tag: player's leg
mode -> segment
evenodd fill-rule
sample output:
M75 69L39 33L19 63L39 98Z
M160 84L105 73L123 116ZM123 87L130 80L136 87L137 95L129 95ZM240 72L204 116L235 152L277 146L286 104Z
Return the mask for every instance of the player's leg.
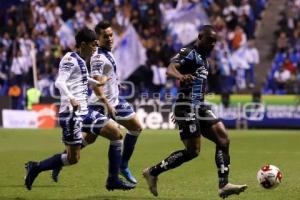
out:
M155 196L158 196L157 187L158 176L162 173L167 171L178 167L184 163L189 161L197 157L198 156L200 151L201 138L200 136L196 138L187 139L183 140L184 146L185 144L185 149L179 150L172 153L166 158L160 162L156 165L147 168L143 170L143 175L146 180L149 187L150 192Z
M120 132L101 132L101 130L108 120L108 118L100 113L95 111L91 109L89 109L88 115L84 118L82 126L82 140L81 149L82 149L91 144L94 143L98 136L99 135L100 135L110 140L121 140L123 136L118 133ZM51 175L54 182L58 182L58 178L60 173L62 169L62 167L58 167L58 168L53 169ZM66 149L65 151L62 153L66 153Z
M60 118L59 122L63 130L63 140L66 146L66 152L62 153L56 154L51 157L39 162L30 161L25 165L26 170L25 183L27 189L31 190L32 185L35 179L39 173L43 171L52 170L56 168L61 168L62 166L76 164L80 157L80 150L82 142L81 125L82 118L80 117L67 114L60 114Z
M87 133L83 132L82 133L82 138L83 136L82 140L81 149L82 149L91 144L94 143L97 138L97 135ZM62 166L58 166L60 167L55 168L51 171L51 175L52 179L54 182L58 182L59 176L60 173L64 165ZM67 150L65 150L61 153L64 154L68 153L67 152Z
M218 122L205 130L203 130L203 136L212 141L216 144L215 158L215 162L218 169L219 185L219 187L222 187L228 183L229 167L230 163L229 146L230 142L224 126L222 122Z
M172 153L165 159L160 162L156 165L152 167L149 168L150 174L154 176L158 176L162 173L171 169L177 168L178 167L184 163L191 160L195 158L199 155L200 151L201 137L196 137L198 138L185 139L183 142L185 146L185 149L179 150Z
M136 114L134 114L130 119L126 120L118 120L118 123L125 127L128 131L125 136L124 139L123 146L122 159L120 167L120 171L123 176L129 181L132 183L136 184L138 182L135 178L131 173L128 166L129 161L131 158L134 151L135 147L138 137L142 131L142 127Z
M135 187L134 185L123 182L119 177L119 172L121 160L121 154L123 141L122 140L122 134L116 122L108 118L102 114L93 110L85 122L87 125L88 129L85 129L86 132L88 132L87 137L90 137L90 135L100 135L110 140L110 143L108 153L109 162L108 171L108 177L106 183L106 189L111 190L118 189L127 190L131 189ZM87 138L87 142L91 140Z
M183 117L181 120L176 120L178 124L181 138L184 144L185 149L179 150L172 153L166 158L157 164L151 167L147 168L143 171L143 175L147 182L150 191L154 196L158 196L157 187L157 177L162 173L171 169L178 167L184 163L189 161L195 158L199 155L201 144L201 137L199 125L197 120L195 119L194 114L189 112L189 110L175 109L175 113L177 118ZM176 112L179 110L181 112Z
M203 136L214 142L216 144L215 161L216 165L218 169L219 185L219 193L220 197L225 198L230 195L233 194L239 194L239 193L244 191L247 187L246 185L236 185L229 183L228 178L229 174L230 156L229 151L229 147L230 141L227 133L223 123L219 121L210 126L206 124L210 122L208 121L205 125L201 123L208 129L203 131Z
M128 165L129 161L132 156L137 140L138 137L142 131L142 126L138 118L138 117L133 110L132 106L125 101L123 99L116 107L116 119L118 123L125 127L128 131L125 136L123 144L122 160L121 164L120 169L121 174L130 182L135 184L138 182L135 178L131 173L128 167Z
M109 163L109 170L108 168L109 174L106 183L106 188L109 190L119 189L124 190L129 190L134 188L135 186L134 184L123 182L119 177L119 172L121 160L122 144L123 144L122 139L122 135L117 123L112 120L110 120L99 130L99 134L104 137L108 138L110 140L110 144L108 153Z

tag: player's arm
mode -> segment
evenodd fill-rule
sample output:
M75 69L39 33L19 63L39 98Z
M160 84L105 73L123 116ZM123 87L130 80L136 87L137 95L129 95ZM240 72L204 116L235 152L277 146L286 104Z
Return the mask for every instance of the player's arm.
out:
M186 61L187 60L183 57L187 54L187 50L186 49L182 49L176 56L171 59L171 62L168 67L166 72L168 76L173 78L178 79L183 82L191 82L193 81L195 77L190 74L184 74L180 73L179 69Z
M103 86L105 85L108 79L103 79L103 82L100 82L94 79L95 78L88 77L88 83L94 87L98 87Z
M79 109L80 106L71 92L68 88L67 86L67 82L72 73L74 69L74 64L71 57L64 57L60 63L59 66L59 70L58 75L55 82L55 86L59 89L61 96L68 98L71 104L74 109L75 110Z
M113 106L111 106L111 105L107 99L104 92L104 88L102 84L101 86L93 86L93 89L96 95L99 99L105 106L105 107L107 110L108 114L112 117L114 117L116 113L116 112ZM108 77L104 75L100 76L98 75L94 75L93 78L100 83L106 82L108 79Z
M116 112L113 106L111 106L105 95L104 90L104 85L109 79L107 76L103 75L103 71L104 63L101 59L101 56L97 54L94 54L91 59L91 64L90 62L91 70L91 77L100 83L100 86L95 85L93 86L93 90L100 101L104 104L107 109L108 113L113 117L115 116L115 112Z

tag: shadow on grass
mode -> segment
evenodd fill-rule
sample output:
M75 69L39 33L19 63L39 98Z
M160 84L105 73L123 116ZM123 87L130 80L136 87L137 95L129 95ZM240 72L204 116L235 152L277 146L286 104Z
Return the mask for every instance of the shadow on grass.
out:
M137 196L133 197L127 196L128 197L120 196L111 196L105 195L107 196L92 196L80 198L73 198L72 200L154 200L152 199L163 200L199 200L199 198L193 198L175 197L153 197ZM3 200L44 200L37 198L31 199L19 197L13 198L1 197L0 195L0 199ZM60 200L70 200L72 199L65 198L67 199L62 198L64 199L59 199ZM58 200L58 199L47 199L50 200Z
M76 200L151 200L155 199L160 200L199 200L199 198L193 198L175 197L155 197L135 196L136 197L128 196L127 197L121 196L109 196L105 195L107 196L93 196L89 197L79 198L73 199Z
M12 184L10 185L0 185L0 188L24 188L24 190L27 190L24 184L18 184L12 185ZM33 191L35 187L36 188L49 188L62 187L66 187L64 186L58 185L60 186L54 185L34 185L32 188ZM2 200L2 198L0 195L0 200Z

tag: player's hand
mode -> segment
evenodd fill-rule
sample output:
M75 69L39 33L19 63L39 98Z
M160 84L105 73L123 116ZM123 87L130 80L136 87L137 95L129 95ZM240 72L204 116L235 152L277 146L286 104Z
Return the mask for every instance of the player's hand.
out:
M104 86L111 78L112 77L102 76L104 77L100 80L102 81L98 81L99 83L98 82L97 87Z
M185 74L187 75L182 75L182 77L180 79L181 82L189 83L189 84L193 82L195 79L195 77L190 74Z
M75 98L71 98L70 101L71 104L73 108L73 112L74 111L80 110L80 105L76 100Z

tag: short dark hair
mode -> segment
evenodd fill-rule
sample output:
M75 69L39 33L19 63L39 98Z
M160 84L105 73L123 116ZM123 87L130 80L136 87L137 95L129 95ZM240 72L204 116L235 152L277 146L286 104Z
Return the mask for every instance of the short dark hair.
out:
M214 27L211 25L207 25L209 24L201 26L199 31L198 38L199 40L201 38L203 34L208 33L214 31L212 32L216 32Z
M86 42L86 43L95 41L96 39L96 35L94 31L86 27L83 28L77 32L76 37L75 35L76 47L79 47L82 42Z
M102 21L100 22L96 25L95 30L95 31L98 36L101 32L101 30L107 29L107 28L111 27L111 24L107 21Z

